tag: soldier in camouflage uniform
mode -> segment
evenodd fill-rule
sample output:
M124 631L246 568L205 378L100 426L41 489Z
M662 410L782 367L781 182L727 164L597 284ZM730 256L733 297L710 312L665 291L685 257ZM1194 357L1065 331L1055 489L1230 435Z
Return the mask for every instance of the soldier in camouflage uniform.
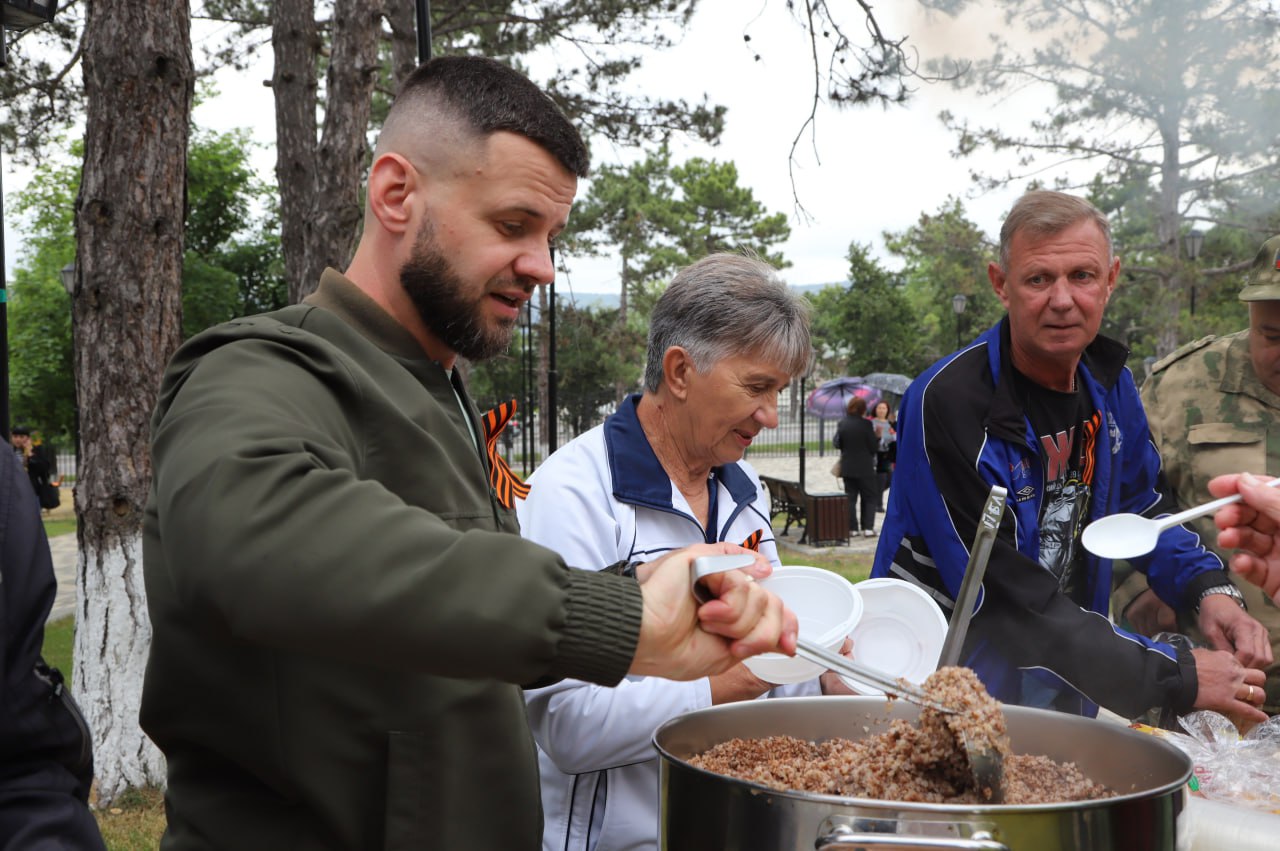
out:
M1249 306L1249 329L1224 337L1209 336L1191 343L1156 363L1141 392L1155 444L1160 451L1169 485L1181 506L1193 506L1213 499L1206 484L1214 476L1245 471L1280 477L1280 235L1264 242L1239 298ZM1111 609L1135 630L1148 635L1164 630L1177 630L1208 646L1207 640L1196 631L1193 611L1174 613L1149 590L1144 576L1118 563ZM1280 608L1259 588L1243 581L1239 587L1249 611L1269 630L1275 659L1267 670L1265 711L1273 715L1280 713ZM1190 525L1226 563L1228 554L1218 550L1214 518L1210 516L1191 521Z

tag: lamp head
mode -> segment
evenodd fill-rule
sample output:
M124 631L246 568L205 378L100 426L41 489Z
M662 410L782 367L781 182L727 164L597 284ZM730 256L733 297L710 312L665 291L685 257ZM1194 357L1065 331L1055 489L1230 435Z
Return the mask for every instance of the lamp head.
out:
M39 24L51 22L57 10L57 0L0 0L0 8L3 14L2 21L5 28L13 30L23 30Z

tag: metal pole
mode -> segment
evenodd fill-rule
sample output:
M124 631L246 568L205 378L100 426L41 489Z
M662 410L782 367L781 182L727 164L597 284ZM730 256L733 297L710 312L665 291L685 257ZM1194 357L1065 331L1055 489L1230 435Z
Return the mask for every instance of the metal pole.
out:
M521 425L521 440L523 459L523 473L526 478L529 474L532 443L531 436L531 401L532 391L530 387L530 378L531 374L529 366L531 337L530 329L531 321L531 305L526 303L525 326L522 343L521 358L521 383L524 396L523 403L523 412L520 419Z
M0 177L0 426L3 430L3 442L8 443L10 439L9 430L11 426L9 402L9 361L7 315L7 296L3 231L3 196L2 177ZM3 41L3 26L0 24L0 65L4 64L2 60L4 48ZM4 170L0 161L0 176Z
M0 160L0 429L3 429L3 442L8 443L10 439L9 378L9 366L7 324L7 296L3 231L3 188L2 184L3 164ZM7 47L5 43L5 28L0 21L0 68L5 67Z
M800 434L799 457L799 469L798 482L801 493L806 493L805 481L806 459L805 436L806 383L807 372L801 376L800 391L800 409L799 426Z
M423 63L431 59L431 41L430 4L429 0L416 0L417 41L419 62Z
M548 307L549 311L548 326L549 336L547 404L548 454L555 452L558 447L558 424L557 391L558 377L556 353L556 313L555 282L553 277L548 286ZM555 250L554 244L550 249L550 254L554 276Z

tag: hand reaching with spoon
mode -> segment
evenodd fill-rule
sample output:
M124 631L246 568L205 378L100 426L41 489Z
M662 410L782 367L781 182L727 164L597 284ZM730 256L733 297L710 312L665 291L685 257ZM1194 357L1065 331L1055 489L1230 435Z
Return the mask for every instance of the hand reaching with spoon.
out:
M1218 541L1220 548L1238 550L1230 559L1230 570L1261 588L1280 606L1280 512L1280 491L1266 485L1268 479L1247 473L1216 477L1208 483L1209 491L1216 496L1240 495L1243 500L1221 508L1215 515L1215 523L1219 530Z

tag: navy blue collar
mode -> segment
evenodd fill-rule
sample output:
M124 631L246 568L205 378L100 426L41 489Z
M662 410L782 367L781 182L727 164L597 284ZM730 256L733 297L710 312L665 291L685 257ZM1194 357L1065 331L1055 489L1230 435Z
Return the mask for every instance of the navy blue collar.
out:
M613 496L621 502L672 510L672 480L658 460L639 422L636 410L641 394L633 394L623 401L616 412L607 419L604 426L604 439L613 488ZM711 468L712 481L722 484L739 508L757 499L757 489L746 472L737 463Z

